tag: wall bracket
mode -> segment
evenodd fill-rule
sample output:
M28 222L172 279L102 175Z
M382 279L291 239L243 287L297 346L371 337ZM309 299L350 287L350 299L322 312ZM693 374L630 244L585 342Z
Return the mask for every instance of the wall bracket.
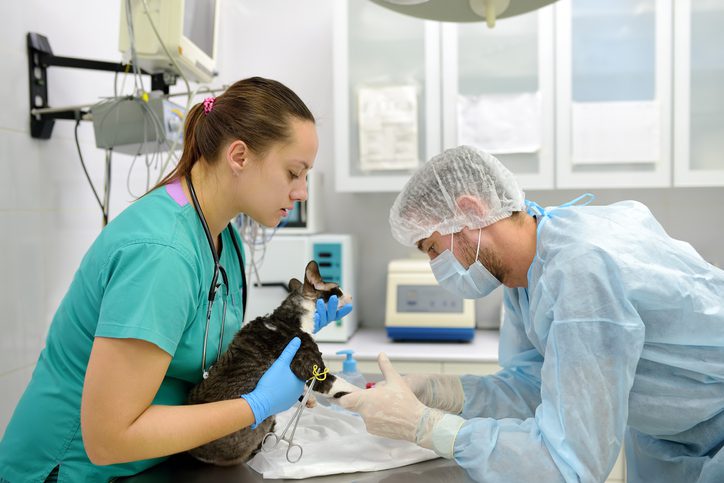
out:
M52 66L87 69L121 73L129 71L129 65L118 62L111 62L59 56L54 55L47 37L33 32L27 32L27 43L30 122L31 137L39 139L50 139L56 118L63 119L78 120L89 111L87 107L73 107L49 109L47 68ZM151 73L141 70L141 74L151 76L151 90L159 90L168 95L170 86L175 84L175 77L163 72L159 73ZM34 113L35 110L51 112Z

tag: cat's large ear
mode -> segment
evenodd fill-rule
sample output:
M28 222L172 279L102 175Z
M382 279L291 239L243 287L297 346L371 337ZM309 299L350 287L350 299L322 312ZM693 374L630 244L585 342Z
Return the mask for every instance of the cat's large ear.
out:
M303 284L298 280L295 278L291 278L288 284L290 294L292 292L300 292L302 288Z
M304 292L312 294L316 293L314 286L322 282L322 277L319 273L319 265L313 260L307 263L307 268L304 269Z
M316 261L312 260L308 264L305 270L304 291L312 294L316 294L316 292L326 291L330 291L336 288L337 284L331 282L327 283L324 282L319 272L319 268Z
M312 259L307 265L305 269L305 284L308 283L313 286L323 281L322 280L317 262Z

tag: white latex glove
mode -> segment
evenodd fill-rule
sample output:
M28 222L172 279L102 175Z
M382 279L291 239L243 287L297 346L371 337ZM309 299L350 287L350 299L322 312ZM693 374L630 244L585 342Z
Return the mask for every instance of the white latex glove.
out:
M429 449L433 449L431 435L433 427L446 414L438 409L429 408L421 403L399 374L393 367L385 354L381 353L378 357L378 363L386 383L377 385L373 388L348 394L339 399L339 404L345 408L358 413L363 417L368 433L393 439L407 440Z
M459 376L454 375L432 374L408 374L401 377L418 399L425 405L429 407L439 409L454 414L461 414L464 403L464 392L461 381ZM386 385L384 381L377 384L380 385Z

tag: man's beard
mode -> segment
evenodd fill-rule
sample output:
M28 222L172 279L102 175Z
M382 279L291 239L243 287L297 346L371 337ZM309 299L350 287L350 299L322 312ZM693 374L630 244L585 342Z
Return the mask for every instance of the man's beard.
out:
M503 265L501 258L493 249L482 247L477 255L477 259L496 279L502 283L507 272ZM461 262L468 267L474 263L476 259L477 239L474 243L461 233L455 238L458 238L458 252L463 259Z

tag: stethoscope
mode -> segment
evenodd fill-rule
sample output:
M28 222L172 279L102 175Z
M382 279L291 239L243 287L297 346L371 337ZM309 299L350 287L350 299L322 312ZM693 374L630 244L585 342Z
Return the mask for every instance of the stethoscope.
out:
M208 334L213 304L215 300L216 293L220 285L217 281L220 273L226 290L226 295L223 299L222 324L221 327L216 361L214 363L218 362L222 349L229 288L228 278L225 270L221 264L213 242L213 239L197 198L193 184L191 180L191 176L187 173L186 178L187 183L194 207L204 230L214 261L214 270L210 288L208 294L208 305L206 316L201 368L203 380L208 378L209 372L205 367ZM246 307L246 278L240 249L233 232L233 228L230 222L227 227L236 252L239 263L242 281L242 322L244 318Z

